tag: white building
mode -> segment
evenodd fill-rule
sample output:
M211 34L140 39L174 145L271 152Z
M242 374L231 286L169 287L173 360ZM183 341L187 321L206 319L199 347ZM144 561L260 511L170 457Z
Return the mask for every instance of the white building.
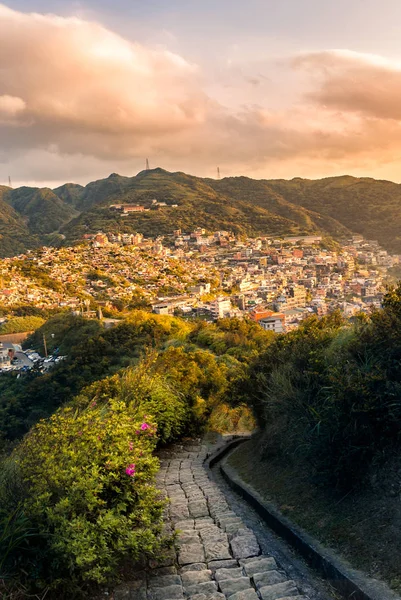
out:
M211 313L214 319L222 318L230 315L230 310L231 312L232 306L230 300L225 298L219 298L210 304Z

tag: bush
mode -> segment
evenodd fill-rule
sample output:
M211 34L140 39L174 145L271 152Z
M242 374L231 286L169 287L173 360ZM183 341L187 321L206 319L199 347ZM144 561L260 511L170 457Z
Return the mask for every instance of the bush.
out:
M321 319L312 318L302 324L298 330L277 338L254 362L237 389L239 398L248 402L252 407L264 433L261 445L262 453L285 461L302 462L315 477L315 481L349 490L367 482L372 466L389 459L401 446L401 286L385 295L382 310L375 311L368 317L357 319L353 326L343 321L337 313Z
M209 429L221 433L229 433L252 432L256 426L255 420L251 411L246 405L241 405L234 408L224 403L218 405L213 409L209 418L208 425Z
M119 563L128 556L138 559L143 555L157 552L161 547L160 528L163 505L152 482L158 467L158 460L151 455L156 443L156 425L150 417L145 423L134 413L128 410L123 402L112 400L107 404L98 404L94 401L84 411L68 407L60 410L47 421L42 421L34 427L16 450L16 458L29 494L25 504L26 514L46 538L48 550L40 576L54 587L93 582L102 583L116 576Z
M20 317L14 317L10 319L6 322L0 327L0 334L10 334L17 333L34 331L39 328L45 323L44 319L38 316L22 316Z
M22 480L20 472L14 460L6 457L0 464L0 580L13 580L22 569L26 569L28 565L32 566L34 558L32 554L31 549L37 534L24 509L24 501L26 497L26 490Z

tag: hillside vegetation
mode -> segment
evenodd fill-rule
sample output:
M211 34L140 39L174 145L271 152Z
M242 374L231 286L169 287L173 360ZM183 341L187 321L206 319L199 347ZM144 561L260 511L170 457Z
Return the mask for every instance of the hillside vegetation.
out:
M4 375L1 379L0 424L4 446L13 441L14 449L0 466L0 591L25 590L23 595L48 593L51 598L78 598L99 584L116 581L126 560L139 561L151 556L160 556L171 541L162 531L163 500L155 487L154 477L159 464L153 453L156 447L186 435L199 435L211 414L217 427L222 420L226 427L231 415L235 426L253 428L254 423L248 408L232 409L224 403L230 382L241 376L249 362L273 336L253 323L225 319L215 325L196 323L136 311L125 321L111 330L104 330L98 322L65 314L55 316L34 333L27 343L40 350L43 336L49 336L49 349L56 345L68 357L48 374L31 373L22 378Z
M400 569L401 549L399 530L401 519L400 497L401 491L401 284L385 296L382 308L360 318L352 325L337 312L321 319L313 317L303 322L298 330L276 337L253 361L241 380L235 382L232 394L236 401L246 401L253 410L261 431L248 448L237 453L232 462L246 480L269 500L274 501L289 518L295 521L325 543L337 549L356 567L362 568L373 576L386 579L396 590L401 591Z
M14 190L11 190L3 196L4 200L18 212L26 223L30 232L35 235L51 234L57 232L61 225L69 221L78 214L76 210L60 198L51 190L47 188L40 189L36 188L22 187Z
M382 308L350 325L337 312L323 318L311 317L293 332L276 335L247 320L223 319L214 324L134 311L112 329L104 329L99 321L63 314L53 316L26 341L29 347L41 350L45 335L50 353L56 348L67 357L46 374L32 371L19 378L12 373L0 377L0 427L4 457L0 472L0 575L8 591L22 585L28 594L42 594L49 589L49 598L78 597L97 585L118 580L125 560L160 555L172 540L162 535L163 502L156 490L154 477L158 467L154 449L184 436L199 435L209 423L221 430L253 429L255 417L260 429L251 451L240 453L240 464L250 478L257 466L264 488L280 495L279 484L291 488L280 502L295 514L299 513L294 489L299 490L300 512L308 506L309 518L300 516L318 534L320 530L365 568L397 585L401 551L399 537L401 477L401 285L386 294ZM369 531L380 541L373 545Z
M204 179L180 173L170 173L160 168L141 172L135 177L126 177L115 174L84 186L68 183L53 190L23 187L13 190L5 186L0 186L0 256L8 256L38 245L56 245L78 241L86 233L95 233L100 230L115 232L138 232L151 236L170 234L174 229L191 230L198 226L211 230L229 230L239 234L276 236L320 233L339 239L358 233L370 239L377 239L383 247L392 252L401 252L401 186L392 182L346 176L315 180L296 179L290 180L255 180L244 177L231 177L220 180ZM167 203L166 207L123 217L109 209L110 204L135 203L150 206L152 199Z

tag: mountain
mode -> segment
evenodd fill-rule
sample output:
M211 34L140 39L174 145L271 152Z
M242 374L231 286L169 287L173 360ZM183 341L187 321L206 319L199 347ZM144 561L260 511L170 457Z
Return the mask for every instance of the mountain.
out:
M5 186L0 186L0 257L16 255L25 251L26 249L36 247L38 243L34 236L32 236L28 228L20 216L4 199L12 189Z
M26 223L30 232L35 235L52 234L57 232L61 225L65 224L78 214L74 208L65 202L49 188L39 188L21 187L4 194L4 199L14 210L20 214Z
M102 230L138 231L146 235L165 235L178 228L187 231L199 226L212 230L223 229L245 234L267 234L278 235L284 232L294 234L320 231L319 226L306 218L296 220L277 213L257 204L221 193L210 186L206 180L181 173L170 173L161 169L157 169L150 171L144 171L132 178L124 178L114 175L104 180L90 184L82 199L82 208L89 207L61 230L69 241L80 239L84 233ZM123 203L139 203L150 207L152 198L167 204L163 209L133 214L123 218L117 213L109 209L110 204ZM306 213L305 209L294 207L299 214Z
M314 180L297 178L290 180L255 180L245 177L231 177L218 180L199 178L179 172L173 173L159 168L140 172L135 177L126 177L113 173L107 178L92 182L85 186L67 182L55 189L22 187L14 190L0 185L0 225L1 229L0 256L14 254L36 245L70 243L80 240L85 233L95 233L100 230L127 232L137 231L150 236L170 234L174 229L190 230L198 226L211 230L223 229L233 231L238 234L279 236L320 233L340 240L357 232L369 239L377 239L385 249L401 254L401 185L386 181L346 176ZM119 213L109 209L110 205L123 203L140 204L153 209L122 217ZM162 202L167 205L156 211L152 200Z
M272 189L284 196L292 203L318 212L322 215L333 217L351 230L362 235L368 239L378 240L382 246L391 251L401 253L401 185L388 181L369 178L357 178L348 176L326 178L319 180L309 180L297 178L290 181L282 180L275 180L267 182Z
M85 187L78 184L71 183L67 183L53 190L54 193L62 200L66 203L76 208L81 202L82 197L85 191Z
M324 215L314 209L312 205L303 207L295 205L289 200L285 193L275 189L268 181L259 180L255 180L245 177L232 177L221 180L208 180L209 185L218 191L232 198L254 204L273 213L295 222L309 231L323 231L335 237L340 237L349 234L348 225L340 223L335 215Z

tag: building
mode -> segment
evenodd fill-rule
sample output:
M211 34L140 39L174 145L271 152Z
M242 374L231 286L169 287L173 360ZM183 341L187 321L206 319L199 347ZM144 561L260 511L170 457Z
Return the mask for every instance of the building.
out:
M15 345L10 342L0 342L0 366L9 365L12 359L14 358L16 349Z
M264 317L258 321L261 326L266 330L275 332L276 333L281 333L285 332L285 318L284 314L280 313L272 313L268 316Z
M224 317L229 316L232 308L231 301L225 298L219 298L212 302L210 307L212 316L215 319L223 318Z
M302 307L306 306L306 291L305 287L301 286L289 286L285 291L285 292L279 295L274 303L274 308L277 310L290 309Z

